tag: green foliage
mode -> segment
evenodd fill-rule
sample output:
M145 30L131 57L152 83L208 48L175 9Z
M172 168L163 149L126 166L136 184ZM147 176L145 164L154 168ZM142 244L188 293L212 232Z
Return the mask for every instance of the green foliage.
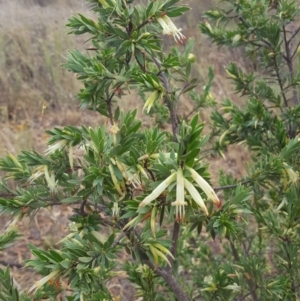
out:
M188 41L184 50L173 48L168 52L162 50L162 35L172 35L177 43L186 38L171 20L189 10L188 6L178 6L176 0L134 2L117 0L90 0L92 9L98 17L96 21L79 14L72 17L67 25L72 35L88 34L91 45L88 55L75 50L69 53L65 66L84 84L78 95L81 107L91 109L108 118L106 124L92 128L67 126L46 131L50 136L45 154L23 151L17 158L11 154L0 160L0 169L6 173L1 182L0 210L15 217L0 239L0 248L8 247L18 236L14 225L25 216L33 216L42 208L63 205L71 205L75 213L70 217L69 232L54 248L42 250L33 245L28 245L34 258L26 260L26 267L31 267L44 276L29 289L27 296L21 295L14 286L8 269L0 271L0 279L6 285L1 293L6 300L48 299L81 300L113 300L120 296L113 296L108 282L121 273L125 273L136 289L136 296L148 300L297 300L300 281L299 258L299 147L299 106L297 61L298 49L295 38L299 30L293 26L299 11L295 3L288 1L223 1L226 7L208 11L206 15L214 24L206 22L200 24L200 30L220 46L242 47L246 57L257 65L253 70L246 71L233 61L226 68L229 79L245 104L240 107L227 98L211 113L211 135L203 135L204 123L199 120L198 111L217 104L210 94L214 76L213 70L209 68L207 81L201 95L196 91L197 79L192 77L193 53L193 40ZM242 144L252 157L246 174L241 180L221 170L219 178L220 187L212 188L204 151L207 145L222 156L232 144ZM144 127L142 121L136 118L137 110L130 111L118 106L118 99L136 90L144 101L144 112L155 116L159 123L169 123L172 133L157 126ZM178 105L185 94L190 96L194 106L190 112L178 112ZM10 189L7 181L12 178L17 189ZM64 297L57 297L66 290L69 294ZM124 259L123 249L129 257Z

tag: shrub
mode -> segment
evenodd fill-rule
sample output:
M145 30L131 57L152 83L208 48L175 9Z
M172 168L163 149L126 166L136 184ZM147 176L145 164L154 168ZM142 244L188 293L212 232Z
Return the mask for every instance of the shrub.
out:
M29 245L34 258L26 261L26 267L32 267L43 276L27 293L20 294L14 286L8 269L0 271L2 283L1 298L7 300L36 300L61 298L67 300L117 300L108 289L108 281L123 271L136 288L136 296L148 300L297 300L299 285L299 233L298 224L300 205L298 201L299 129L299 109L297 60L298 46L296 39L298 31L293 23L299 12L294 2L240 1L223 1L224 8L207 11L206 15L215 25L204 21L199 28L217 44L244 48L246 58L256 61L256 70L248 74L232 62L225 68L237 92L244 96L245 104L242 109L228 99L224 99L220 109L216 107L211 116L211 135L203 135L204 123L198 119L198 111L215 104L209 92L213 79L213 71L209 70L208 81L201 95L196 91L197 79L190 77L195 58L192 52L192 41L187 42L184 52L174 48L168 52L162 51L162 38L166 35L173 36L178 44L186 38L173 22L173 18L187 12L189 7L176 5L178 0L150 1L137 5L132 1L110 0L90 0L92 10L99 16L96 21L79 14L72 17L67 25L73 34L89 34L90 40L89 55L75 50L69 53L65 67L76 75L83 84L78 96L82 108L94 110L107 117L107 124L93 128L67 126L46 131L50 137L45 155L24 151L17 158L10 154L0 161L1 169L7 173L2 182L1 211L11 214L13 220L0 240L1 249L18 238L16 223L25 216L33 216L39 209L66 204L74 208L74 215L70 217L69 233L56 247L45 251ZM205 155L212 149L212 155L223 155L230 144L243 144L252 156L247 175L239 180L225 171L220 171L219 187L212 188ZM118 107L118 98L137 90L144 102L143 113L154 114L170 124L171 131L161 130L157 125L146 129L136 117L137 110L129 111ZM188 93L195 104L192 111L179 114L178 105ZM222 243L219 251L212 248L208 235ZM16 190L11 190L5 180L11 178L18 184ZM127 251L128 257L125 261L121 250Z

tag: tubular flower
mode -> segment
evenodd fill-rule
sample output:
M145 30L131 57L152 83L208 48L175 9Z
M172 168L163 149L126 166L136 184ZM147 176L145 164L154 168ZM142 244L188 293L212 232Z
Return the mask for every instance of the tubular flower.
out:
M201 196L194 186L193 186L191 182L190 182L186 179L184 179L184 183L185 187L194 200L205 213L207 215L208 215L208 211Z
M174 259L173 255L172 254L167 248L162 245L158 243L153 243L155 244L149 245L149 250L153 256L155 268L157 268L157 267L159 263L159 259L160 257L163 261L167 262L168 265L171 266L171 264L168 259L166 255L167 255Z
M208 199L212 200L212 201L218 208L221 206L221 202L215 193L213 189L208 183L208 182L203 179L194 169L188 167L186 168L190 171L191 175L194 180L204 192L206 195Z
M48 275L40 280L36 282L35 283L29 290L29 292L35 291L40 288L46 283L53 278L55 278L60 272L60 270L55 270Z
M151 211L150 226L153 237L155 238L156 236L155 228L156 222L157 207L155 206L154 206Z
M6 230L6 232L13 231L14 231L15 228L16 230L16 225L22 218L23 217L22 213L23 212L19 213L9 225Z
M187 206L187 202L185 200L185 189L192 198L205 214L208 215L208 211L206 206L200 194L193 184L197 183L199 187L203 190L206 195L208 199L212 200L214 204L220 207L221 203L219 199L215 193L212 187L193 169L189 167L186 167L190 172L193 179L196 183L192 183L184 177L183 170L184 169L180 168L157 186L152 192L152 193L145 198L143 200L138 207L144 207L150 204L154 200L158 198L176 179L176 200L170 204L173 206L176 206L175 211L175 217L178 222L183 221L185 216L185 206ZM154 233L154 228L155 218L156 212L153 207L151 214L151 229Z
M8 153L8 157L12 160L15 165L16 166L20 168L21 169L23 169L23 167L16 157L12 154L10 153Z
M117 124L114 123L111 127L110 129L110 133L114 135L117 135L120 130L117 125Z
M117 124L114 123L111 127L110 130L110 132L113 136L113 142L115 146L117 144L117 140L116 137L118 133L120 130L117 125Z
M139 164L138 163L137 168L140 172L143 176L144 174L144 177L148 179L148 176L144 168Z
M177 172L177 177L176 196L176 201L172 203L172 206L176 206L175 217L180 221L185 215L185 206L188 204L185 202L184 191L184 181L183 172L181 168L179 168Z
M127 183L131 184L135 189L139 189L141 187L141 183L139 177L137 173L133 173L128 170L127 170L125 174L125 178L127 181Z
M66 140L61 140L54 144L48 146L48 147L45 152L45 155L47 155L55 153L56 150L61 150L67 145L68 141Z
M119 217L120 209L118 205L118 202L114 202L113 204L112 211L112 215L113 219L117 219Z
M170 18L166 15L157 18L157 21L161 26L163 30L163 34L169 35L173 35L175 41L180 43L181 41L185 39L185 37L181 32L181 28L179 29L177 28Z
M73 148L70 144L69 149L69 162L72 172L74 169L74 159L73 152Z
M299 176L298 172L295 172L290 166L285 163L284 164L284 168L289 177L291 182L294 183L296 183L298 181L299 177Z
M46 164L44 167L45 180L46 179L48 186L50 190L50 192L56 192L57 190L55 179L54 173L51 173L51 177L49 174L48 167Z
M137 216L131 220L123 227L123 231L124 231L129 228L133 226L137 220L138 220L139 216Z
M144 207L151 203L154 200L159 197L159 196L169 185L173 183L176 178L176 172L174 172L166 179L153 190L151 194L146 197L140 204L139 207Z
M123 196L123 192L122 191L117 178L114 172L112 164L109 164L109 169L113 183L116 189L120 195L121 196Z
M147 113L149 113L150 110L154 103L157 99L161 98L162 94L162 93L157 90L156 90L154 91L153 91L146 101L144 105L143 110L147 109Z
M35 170L34 168L34 173L32 173L32 174L28 179L29 183L32 183L37 179L44 174L44 170L43 172L44 166L41 166L37 167Z

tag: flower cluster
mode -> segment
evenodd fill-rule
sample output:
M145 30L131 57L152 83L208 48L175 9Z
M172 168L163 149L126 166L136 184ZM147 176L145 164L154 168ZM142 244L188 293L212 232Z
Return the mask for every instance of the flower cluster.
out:
M184 170L180 168L175 172L174 172L154 189L151 194L146 197L140 204L139 207L144 207L151 203L154 200L161 194L176 180L176 200L172 202L172 206L176 206L175 213L176 219L181 222L185 216L185 206L187 206L187 202L185 200L185 189L192 198L207 216L208 215L208 211L206 206L200 194L196 188L194 184L184 177L184 171L185 171L188 171L196 185L197 184L199 188L201 188L206 195L208 199L212 201L217 207L221 207L221 202L208 182L201 177L194 169L186 166Z

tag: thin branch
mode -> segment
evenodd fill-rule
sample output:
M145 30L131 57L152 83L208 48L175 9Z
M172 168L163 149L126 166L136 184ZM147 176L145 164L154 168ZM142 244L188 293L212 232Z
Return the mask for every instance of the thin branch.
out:
M87 214L84 209L87 202L87 200L85 200L81 202L80 206L79 211L82 216L86 216Z
M187 295L174 277L172 273L171 273L165 269L159 268L161 267L156 268L153 264L152 262L147 260L145 262L155 273L163 278L175 295L177 299L177 300L184 301L191 301L189 297Z
M295 36L299 33L300 29L300 27L295 31L294 32L287 42L289 45L291 43Z
M106 100L107 108L109 116L109 118L112 126L114 123L112 109L112 99L115 94L115 92L113 92L109 97L108 91L107 94L107 98Z
M160 72L161 79L164 87L167 93L166 98L165 96L167 106L169 110L172 124L173 139L176 143L177 141L177 137L179 124L174 104L171 100L168 94L170 93L170 89L168 80L165 74L161 69L161 64L158 59L157 60L154 56L153 59Z
M254 292L258 287L257 285L245 295L235 301L243 301L244 300Z
M296 46L294 51L291 57L292 61L293 60L298 51L298 49L300 45L300 40L297 44L297 46Z
M294 76L293 62L292 59L290 51L289 42L292 40L288 41L285 27L283 24L283 30L284 42L286 54L287 59L287 63L291 78ZM298 95L297 90L294 86L293 89L293 101L295 105L298 104L299 104L299 99Z
M191 84L188 82L186 82L181 90L178 95L177 100L178 101L180 97L183 93L183 91Z
M233 242L230 240L229 239L231 249L233 254L234 260L237 262L241 261L240 260L239 254L238 253Z
M157 181L155 180L155 176L153 172L148 167L148 163L147 165L148 161L149 160L145 160L144 165L144 167L150 175L153 182Z
M249 180L245 180L241 182L235 184L222 186L218 187L213 187L214 190L217 191L229 189L234 188L241 184L242 185L252 182Z
M242 17L240 17L238 18L247 29L249 29L249 27L250 27ZM272 47L271 43L266 40L262 38L261 40L264 44L270 48L272 48ZM253 32L255 31L254 29Z
M180 225L175 219L173 227L172 239L172 243L170 251L174 258L172 258L170 255L168 258L171 265L172 266L167 266L166 270L171 271L174 261L174 259L176 256L177 246L178 244L178 240L180 232Z
M287 108L288 106L288 102L286 98L286 96L284 90L283 84L281 79L279 67L277 63L276 57L274 57L274 64L277 80L280 87L281 93L284 100L284 102L286 106Z
M146 25L151 21L149 20L147 20L145 21L138 26L137 29L138 30L145 26Z
M123 84L123 82L120 82L114 89L114 90L110 96L109 96L107 91L107 98L106 100L108 111L111 124L113 125L114 121L113 119L112 106L112 99L118 90ZM127 65L128 65L131 59L131 55L127 57L125 61Z
M218 290L217 290L211 295L211 299L210 297L209 301L213 301L218 292Z
M153 263L149 260L144 261L155 273L163 278L178 300L183 301L191 301L187 295L169 270L161 268L162 267L155 267ZM139 237L139 234L133 229L127 229L124 233L130 241L130 235L131 231L134 231L136 237ZM117 241L121 239L123 237L118 236L116 240Z
M184 116L185 120L189 120L187 119L196 111L201 107L201 105L197 105L194 109L191 110L188 114Z

